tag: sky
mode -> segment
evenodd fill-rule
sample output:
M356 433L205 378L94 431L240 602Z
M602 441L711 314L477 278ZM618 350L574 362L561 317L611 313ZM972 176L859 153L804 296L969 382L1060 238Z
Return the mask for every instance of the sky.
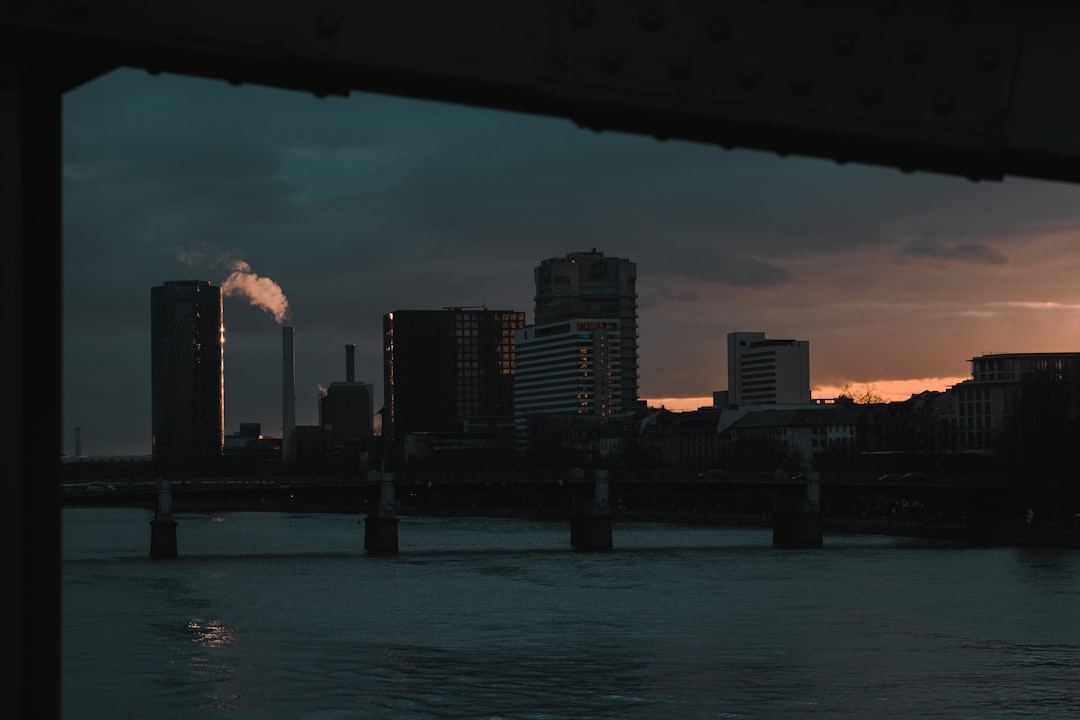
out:
M317 424L321 389L345 378L345 345L356 344L356 380L375 383L377 409L382 397L381 322L387 311L477 305L532 314L533 269L541 260L592 249L638 264L640 397L677 411L709 404L713 391L726 389L726 334L739 330L810 342L812 396L833 398L843 386L871 388L890 401L924 390L942 390L970 376L970 359L986 353L1080 351L1080 186L1016 178L976 183L962 178L750 151L581 129L567 120L363 93L343 98L120 69L67 93L63 107L63 452L74 455L77 427L83 455L145 455L151 451L150 288L170 280L207 280L225 287L225 434L253 421L267 436L281 436L281 325L296 327L297 424Z

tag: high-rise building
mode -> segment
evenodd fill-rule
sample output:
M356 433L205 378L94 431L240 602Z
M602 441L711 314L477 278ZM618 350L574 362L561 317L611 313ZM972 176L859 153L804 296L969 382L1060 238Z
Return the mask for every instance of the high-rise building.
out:
M767 339L764 332L735 332L728 334L728 403L733 405L746 404L805 404L811 402L808 341Z
M537 423L558 424L582 418L601 419L622 413L622 353L620 321L616 319L578 318L544 325L528 326L517 331L514 392L515 430L518 449L529 449L538 431Z
M438 310L400 310L384 314L384 388L383 435L394 449L401 450L406 435L414 433L461 433L472 418L513 417L515 331L525 325L524 312L457 307Z
M224 332L221 288L206 281L168 281L151 289L152 446L154 458L167 465L201 463L221 456L224 439L224 385L223 362Z
M558 322L582 319L619 320L620 407L627 412L636 409L638 397L638 328L637 315L636 264L627 259L606 256L594 248L587 252L571 252L564 258L555 258L542 261L534 270L535 286L534 324L538 327Z

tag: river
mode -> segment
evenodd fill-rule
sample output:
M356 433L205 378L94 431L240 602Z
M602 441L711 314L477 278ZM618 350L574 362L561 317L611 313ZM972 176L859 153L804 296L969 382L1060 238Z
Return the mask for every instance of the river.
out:
M564 719L791 718L1080 718L1080 549L988 547L891 537L827 534L822 549L773 548L768 528L701 527L656 523L616 523L612 552L582 553L570 549L568 523L514 519L401 517L396 557L368 557L363 550L363 524L356 515L235 512L176 515L179 558L149 559L151 512L124 508L65 508L63 518L62 605L62 706L64 719L171 718L333 719L358 718Z

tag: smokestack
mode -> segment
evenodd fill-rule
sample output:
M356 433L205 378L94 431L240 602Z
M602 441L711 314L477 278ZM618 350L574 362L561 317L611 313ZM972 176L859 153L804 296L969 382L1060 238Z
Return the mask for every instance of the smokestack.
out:
M355 382L355 344L349 344L345 346L346 352L346 382L351 383Z
M75 427L75 457L78 458L82 457L82 443L81 439L82 427Z
M295 412L295 363L294 328L286 325L283 329L283 423L282 450L284 459L291 459L293 455L295 442L293 437L296 425Z

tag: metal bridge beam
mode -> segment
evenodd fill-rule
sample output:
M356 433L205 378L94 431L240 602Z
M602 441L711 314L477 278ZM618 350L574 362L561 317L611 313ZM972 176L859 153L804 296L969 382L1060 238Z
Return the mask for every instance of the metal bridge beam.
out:
M703 0L504 0L359 2L352 0L10 0L0 3L0 46L24 57L65 51L112 66L127 66L328 94L373 91L571 118L584 126L826 158L989 179L1015 175L1070 181L1080 180L1080 88L1066 79L1080 67L1080 4L1061 0L776 0L768 3Z

